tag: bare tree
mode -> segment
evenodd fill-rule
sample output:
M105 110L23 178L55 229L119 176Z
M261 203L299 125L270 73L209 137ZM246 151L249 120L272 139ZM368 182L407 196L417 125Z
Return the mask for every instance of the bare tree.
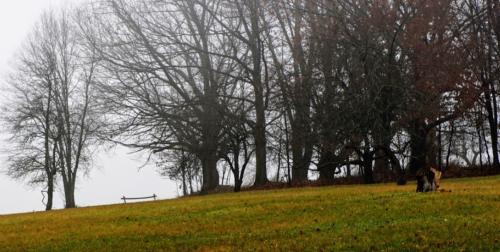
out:
M264 184L268 181L267 174L267 160L266 115L269 99L271 79L265 55L264 36L266 28L264 11L266 3L259 0L239 0L235 1L221 0L219 3L220 8L214 9L209 9L206 1L196 0L199 5L207 11L217 25L221 27L221 31L227 39L229 44L233 45L237 50L232 54L225 54L226 58L236 62L241 74L238 76L238 80L242 81L251 87L252 91L251 96L246 100L251 103L254 110L253 118L248 123L252 129L255 143L256 172L254 185L260 185Z
M319 11L318 1L294 1L282 0L272 2L270 9L266 14L275 17L275 20L266 22L272 33L267 35L267 43L274 66L277 70L278 82L283 102L280 104L284 107L285 115L291 126L291 136L292 172L291 176L294 181L307 180L309 168L313 154L314 140L312 117L312 100L315 89L314 85L316 81L313 77L318 58L318 43L317 25ZM284 49L292 53L283 53Z
M93 136L100 124L95 112L91 109L92 86L93 72L97 62L96 58L91 55L85 55L78 44L72 21L69 14L69 9L64 9L60 11L49 11L45 12L21 51L17 62L8 82L9 88L6 122L14 144L13 151L9 156L9 164L8 173L14 177L35 176L30 182L47 183L48 200L46 209L51 210L56 174L60 176L64 189L67 209L76 206L74 195L76 181L80 170L87 171L92 163L92 150ZM44 171L41 177L40 170Z
M28 183L34 186L45 184L48 197L45 210L52 210L53 195L57 168L56 148L57 144L56 137L57 127L54 122L56 117L55 112L54 92L55 86L57 60L56 56L58 48L55 42L57 38L57 22L54 12L44 12L18 54L15 64L7 82L8 86L3 106L4 110L3 117L7 127L7 133L11 134L6 171L9 176L16 179L29 179Z
M117 136L113 140L130 147L155 153L170 150L178 150L194 154L202 163L203 182L202 191L206 192L216 187L219 183L217 165L220 158L218 154L223 133L221 123L229 110L226 110L232 95L227 89L235 86L241 79L241 72L236 67L236 59L227 56L237 54L240 48L226 37L224 28L211 13L222 5L219 1L129 1L107 0L97 1L91 8L95 15L88 20L93 23L82 28L87 36L88 44L98 44L100 56L105 62L100 89L107 106L112 107L112 115L117 125L109 135Z
M228 164L233 174L234 182L234 192L239 192L243 183L246 169L247 168L255 150L255 145L252 141L251 132L248 128L248 126L245 122L245 113L239 113L243 117L240 119L235 118L231 121L227 120L224 123L224 132L223 143L220 150L221 150L220 154L222 159Z
M187 153L183 151L165 151L160 154L160 161L157 162L157 166L161 175L166 177L172 180L180 181L182 190L184 196L191 194L197 191L201 186L201 166L199 161L193 154Z

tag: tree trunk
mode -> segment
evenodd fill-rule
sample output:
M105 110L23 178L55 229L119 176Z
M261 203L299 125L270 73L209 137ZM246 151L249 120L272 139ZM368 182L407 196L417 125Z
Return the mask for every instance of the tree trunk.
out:
M181 164L182 182L183 192L183 196L184 196L188 195L187 191L187 187L186 180L187 180L186 175L186 168L187 170L185 157L183 154L182 159L183 159Z
M485 92L485 103L487 111L487 116L490 127L491 143L493 158L493 170L495 171L499 171L500 169L500 165L498 151L498 124L495 118L493 109L491 96L489 92Z
M375 164L373 168L375 174L376 173L385 173L389 172L389 165L390 161L387 154L382 150L381 150L376 153L377 157L375 160Z
M363 161L363 171L364 183L367 184L371 184L375 183L373 172L373 153L369 151L365 151L362 155Z
M309 107L305 108L300 108L296 105L296 117L293 121L292 132L292 141L291 143L293 163L292 168L292 180L297 181L302 181L308 179L308 173L311 160L313 152L313 146L308 138L311 131L310 126L310 118L309 112L299 111L300 110L309 110Z
M75 208L76 206L74 194L74 186L70 183L64 185L65 197L65 208Z
M346 166L346 177L349 177L347 178L351 177L351 165L349 162Z
M229 162L234 179L235 183L234 190L234 192L239 192L241 189L242 180L244 171L241 171L241 178L240 175L240 167L239 158L240 154L239 145L238 143L238 147L234 149L233 154L233 161L232 164L228 157L227 161ZM243 168L244 169L245 165Z
M75 191L76 173L75 175L72 169L68 169L65 180L63 177L63 183L65 194L65 208L75 208L76 206L74 193ZM71 162L68 162L70 163L65 166L67 166L71 167Z
M303 141L301 140L300 131L295 128L292 132L292 161L293 159L292 168L292 181L300 181L308 179L308 174L309 162L304 154Z
M303 8L300 0L293 3L296 9L294 13L294 35L291 47L294 61L298 63L293 65L294 82L292 88L293 92L292 101L293 107L295 111L295 117L289 114L292 127L292 153L293 157L292 180L298 181L307 180L310 163L313 152L313 144L311 144L311 135L312 131L311 124L312 77L314 67L312 63L317 61L312 49L306 59L303 44L302 30L304 26L304 13L301 9ZM312 21L315 12L312 0L306 2L306 9L305 13L309 13ZM310 36L308 43L311 48L317 44L314 38L316 36ZM313 21L310 25L312 35L316 33L315 23Z
M47 211L52 209L53 195L53 186L54 182L53 179L54 175L52 173L52 160L55 160L55 154L51 159L50 152L50 140L49 142L50 134L51 122L50 117L52 106L53 90L53 86L51 81L49 79L48 84L48 92L47 107L45 113L44 145L45 150L44 165L45 172L47 176L47 180L48 187L47 192L48 200L47 198L46 211ZM53 149L53 153L55 152L57 143L54 143Z
M54 182L53 176L52 174L48 174L47 180L48 178L47 185L48 185L47 190L47 196L46 211L52 210L53 204L53 200Z
M75 190L75 178L72 177L74 176L69 176L67 181L65 182L63 182L65 194L65 208L75 208L76 206L75 198L74 194Z
M234 174L235 184L234 188L234 192L239 192L241 191L242 181L243 183L242 179L239 178L239 174L237 173L232 173Z
M410 135L410 146L411 150L410 163L410 172L412 175L416 175L417 171L422 168L425 168L426 162L426 156L427 152L426 147L426 141L427 135L426 131L425 126L418 123L414 123L414 126Z
M439 146L436 135L437 133L437 127L434 127L426 130L426 167L428 168L432 167L434 168L438 167L438 159L440 159L439 155L438 157L439 151ZM450 120L451 125L453 125L453 120ZM450 136L450 140L451 142L451 138Z
M217 153L206 153L201 161L202 165L203 180L201 194L205 194L214 189L219 185L219 176L217 168L217 164L218 160L216 154ZM212 154L214 155L209 155Z
M494 81L498 81L498 75L493 66L497 64L492 54L497 54L493 51L498 49L498 43L500 39L500 24L498 16L498 1L487 0L488 31L487 42L488 46L487 69L490 78L495 76L494 80L485 81L484 74L483 77L483 87L486 87L485 97L488 115L488 120L490 125L490 129L493 158L493 169L496 173L500 171L500 165L498 151L498 111L496 94L496 89ZM496 39L492 37L496 34Z
M322 180L333 180L335 175L335 170L336 168L334 164L333 166L334 159L333 152L329 151L323 151L321 155L320 162L319 160L318 166L320 174L319 179Z
M407 183L405 174L405 170L402 167L399 161L393 151L388 147L387 146L384 150L385 154L386 153L389 160L393 169L395 169L398 175L397 184L398 185L404 185Z
M295 162L295 158L292 167L292 181L303 181L308 179L308 171L309 165L304 164L302 160L301 159L297 160L299 162Z
M66 197L66 204L65 208L75 208L76 206L76 204L74 194L74 187L72 186L69 191L69 195L67 196Z
M255 87L256 91L255 105L256 113L256 123L254 131L255 144L256 150L255 154L256 160L256 172L254 186L263 185L268 183L266 162L267 154L266 148L267 148L266 134L265 119L265 110L263 93L262 86L258 87Z

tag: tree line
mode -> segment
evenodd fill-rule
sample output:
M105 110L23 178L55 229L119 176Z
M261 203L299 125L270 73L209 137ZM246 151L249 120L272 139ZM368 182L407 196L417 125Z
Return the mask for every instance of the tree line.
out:
M313 179L331 180L340 176L360 174L366 183L375 183L375 173L389 172L398 176L398 184L402 184L419 170L433 167L444 170L453 161L499 171L497 91L499 75L500 2L491 0L184 0L91 0L78 5L44 12L16 57L7 84L2 116L11 139L5 172L15 179L28 179L29 183L48 187L50 203L54 184L62 181L67 207L75 207L74 190L76 178L91 167L93 154L105 143L118 144L149 153L157 161L161 174L179 180L185 194L199 189L204 193L214 189L225 180L234 183L235 191L239 191L246 176L251 175L254 186L265 185L270 179L289 182Z

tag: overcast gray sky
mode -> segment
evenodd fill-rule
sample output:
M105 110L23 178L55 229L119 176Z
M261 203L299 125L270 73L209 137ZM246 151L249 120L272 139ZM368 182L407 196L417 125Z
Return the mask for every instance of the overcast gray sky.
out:
M139 171L138 168L144 163L144 158L140 159L135 155L130 155L125 148L116 149L115 155L102 154L98 157L101 169L95 169L90 173L90 177L86 179L80 178L75 194L77 206L87 206L113 204L121 203L121 196L132 197L150 196L154 193L161 199L173 198L177 196L176 183L160 177L154 164L148 164ZM11 60L43 10L52 6L56 6L61 2L58 0L0 0L0 84L3 85L4 81L3 77ZM41 211L45 208L42 202L41 187L33 189L20 182L13 181L4 175L0 173L0 215L14 213ZM54 197L54 209L60 209L64 208L63 191L57 190ZM0 135L0 146L4 145L5 135ZM0 171L4 166L4 160L0 158Z

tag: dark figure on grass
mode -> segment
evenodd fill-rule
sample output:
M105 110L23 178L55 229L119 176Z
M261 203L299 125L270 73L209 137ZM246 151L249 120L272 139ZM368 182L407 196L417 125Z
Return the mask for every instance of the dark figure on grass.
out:
M435 178L436 177L435 173L435 169L431 168L430 170L426 171L423 169L418 170L416 175L417 181L417 187L416 192L436 191L437 189Z

